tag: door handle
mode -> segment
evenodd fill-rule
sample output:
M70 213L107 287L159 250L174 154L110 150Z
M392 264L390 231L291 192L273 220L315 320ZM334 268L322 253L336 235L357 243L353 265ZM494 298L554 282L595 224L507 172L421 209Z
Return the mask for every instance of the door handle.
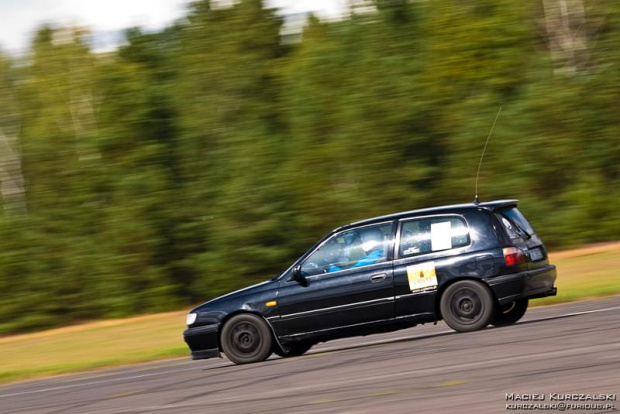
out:
M376 274L371 276L370 279L372 283L378 282L383 280L386 279L387 275L388 274L382 273L380 274Z

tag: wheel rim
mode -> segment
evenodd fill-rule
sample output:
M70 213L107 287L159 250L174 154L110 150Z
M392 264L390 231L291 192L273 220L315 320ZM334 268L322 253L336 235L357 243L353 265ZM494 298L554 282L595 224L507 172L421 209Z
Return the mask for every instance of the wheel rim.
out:
M475 292L469 289L462 289L454 294L450 302L450 307L453 315L463 324L474 324L481 318L483 309L483 304L479 295Z
M250 354L257 350L261 343L261 338L258 329L253 325L245 322L237 324L232 330L231 335L231 342L235 350L236 351L241 354Z

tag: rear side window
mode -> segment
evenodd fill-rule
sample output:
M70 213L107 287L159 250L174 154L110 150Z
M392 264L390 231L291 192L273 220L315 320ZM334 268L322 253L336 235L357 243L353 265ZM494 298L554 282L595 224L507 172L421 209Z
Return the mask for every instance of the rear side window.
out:
M523 214L515 207L500 211L496 214L511 238L516 238L524 236L528 236L534 234L534 230Z
M468 228L465 220L459 217L433 217L406 221L401 223L399 253L399 257L405 257L460 247L468 245L470 241Z

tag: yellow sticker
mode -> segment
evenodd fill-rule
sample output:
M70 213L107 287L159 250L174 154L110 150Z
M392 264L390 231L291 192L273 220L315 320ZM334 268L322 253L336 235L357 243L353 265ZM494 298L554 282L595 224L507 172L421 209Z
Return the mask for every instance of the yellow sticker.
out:
M409 266L406 268L410 289L413 292L432 290L437 289L437 280L434 261L431 261Z

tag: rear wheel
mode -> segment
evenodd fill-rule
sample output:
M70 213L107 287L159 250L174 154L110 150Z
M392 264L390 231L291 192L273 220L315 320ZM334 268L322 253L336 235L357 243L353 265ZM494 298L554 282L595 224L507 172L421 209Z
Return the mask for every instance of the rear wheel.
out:
M523 317L528 307L528 299L521 299L512 302L509 304L504 306L500 306L496 308L495 314L491 322L492 325L497 326L506 326L511 325L515 323Z
M442 295L440 303L440 311L446 323L453 329L459 332L469 332L482 329L488 325L494 315L494 303L492 294L487 287L478 282L469 280L463 280L455 283L449 286Z
M294 343L288 344L283 346L285 352L282 351L279 346L274 346L274 353L284 358L300 356L306 353L314 344L301 342L299 343Z
M251 314L239 314L231 318L223 327L221 338L221 344L224 352L231 361L237 364L243 364L263 361L268 358L271 353L272 347L272 339L270 330L265 321L257 315Z

